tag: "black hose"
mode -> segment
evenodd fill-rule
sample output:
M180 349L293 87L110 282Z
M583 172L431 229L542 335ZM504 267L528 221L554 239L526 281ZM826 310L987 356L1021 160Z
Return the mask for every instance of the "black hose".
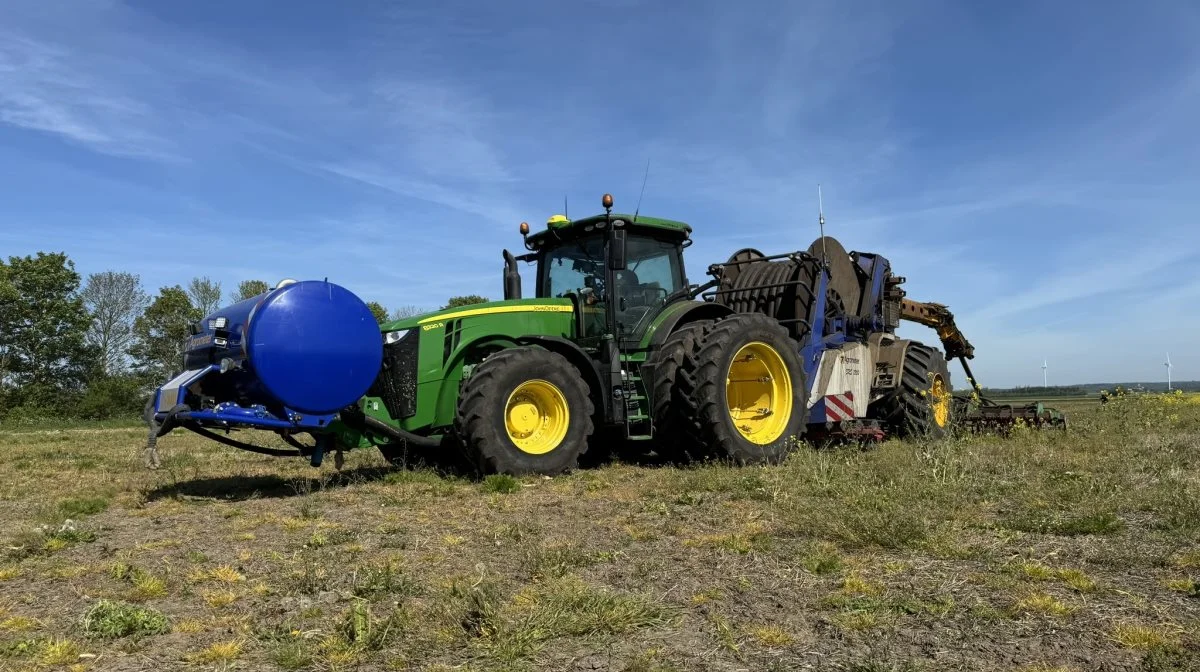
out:
M715 300L738 313L762 313L789 325L794 337L801 339L808 332L815 295L816 274L819 270L818 265L806 259L790 259L778 261L757 261L742 265L733 281L723 286Z
M302 456L301 450L292 451L269 448L246 443L213 432L192 421L182 423L183 427L199 435L214 441L236 448L250 452L278 457L287 457Z
M404 442L422 448L438 448L441 444L441 439L420 436L399 428L390 425L382 421L364 414L353 419L361 423L362 427L395 440ZM349 418L343 418L344 422Z

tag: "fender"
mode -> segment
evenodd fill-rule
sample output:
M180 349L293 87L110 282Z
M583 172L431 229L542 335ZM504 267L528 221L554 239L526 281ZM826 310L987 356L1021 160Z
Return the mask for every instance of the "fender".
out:
M724 305L705 301L680 301L667 307L650 326L640 345L643 348L656 348L662 345L671 334L684 324L707 319L715 320L733 314L732 310Z
M518 345L535 345L557 353L563 356L573 365L577 368L591 391L596 405L595 411L600 418L608 417L610 394L605 394L601 376L594 360L581 348L575 343L563 337L531 335L514 339Z
M875 362L875 368L871 383L872 397L897 387L903 374L903 365L907 350L912 341L911 339L896 339L894 335L886 332L878 332L870 335L868 339L868 346Z
M470 342L460 348L442 368L442 375L437 393L437 400L433 418L429 426L434 429L452 426L457 412L457 404L464 368L470 358L476 361L482 358L482 353L492 350L500 350L518 345L515 340L505 337L486 336ZM416 430L421 432L427 430Z

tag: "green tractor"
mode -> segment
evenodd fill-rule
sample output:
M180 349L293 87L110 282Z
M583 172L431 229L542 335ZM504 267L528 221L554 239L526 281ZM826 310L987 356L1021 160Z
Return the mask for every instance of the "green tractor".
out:
M528 224L520 225L528 253L518 256L504 250L504 300L443 310L382 325L386 349L381 374L358 405L370 423L345 422L341 439L350 445L376 442L390 459L410 445L432 448L447 437L461 444L470 463L484 473L556 473L572 468L596 440L647 441L656 437L645 375L647 359L659 352L668 336L686 325L711 324L732 312L719 304L692 300L681 251L690 243L691 226L671 220L611 213L611 196L604 197L606 214L571 221L560 215L550 218L544 230L530 234ZM535 298L523 298L518 262L537 264ZM681 438L662 436L660 443Z
M572 469L590 447L624 445L680 462L712 458L743 464L779 461L801 438L875 440L890 434L943 436L950 427L954 406L946 358L940 350L894 335L901 317L936 326L952 357L973 356L944 306L909 302L885 257L846 250L833 238L821 237L806 250L769 256L753 249L740 250L723 263L708 266L709 281L692 285L685 271L683 250L691 244L692 228L684 222L612 212L612 196L603 195L604 213L575 220L555 215L536 233L522 222L525 254L503 251L504 300L449 309L376 326L358 298L332 283L288 281L262 295L221 310L197 324L186 348L185 371L158 390L149 416L152 439L178 425L242 449L309 456L315 466L329 452L374 445L395 462L410 452L460 452L479 473L553 474ZM297 448L295 453L254 447L209 430L270 429ZM522 295L520 261L537 266L534 297ZM312 444L295 440L299 434L312 435Z
M950 418L950 389L945 360L936 351L917 344L910 354L923 379L911 382L907 395L884 395L870 403L870 334L883 335L883 282L873 298L863 296L862 285L890 276L886 260L871 254L852 258L830 237L823 252L838 256L830 265L818 260L819 250L768 257L748 249L710 270L714 280L702 285L689 284L682 251L691 244L691 227L683 222L612 212L612 197L603 196L604 214L573 220L556 215L537 233L522 223L526 255L504 251L504 301L451 309L383 324L385 351L381 374L357 406L364 419L343 412L341 440L348 445L376 444L393 460L407 447L461 446L469 462L482 473L556 473L573 468L591 445L630 442L673 460L730 459L741 464L778 461L812 423L816 435L841 430L881 437L884 423L863 421L865 415L898 416L897 429L944 432ZM518 262L537 264L535 298L523 298ZM906 354L895 348L891 370L902 370ZM865 310L844 304L850 298L869 301ZM832 396L810 385L822 379ZM846 352L846 361L822 354ZM921 394L937 396L931 406Z

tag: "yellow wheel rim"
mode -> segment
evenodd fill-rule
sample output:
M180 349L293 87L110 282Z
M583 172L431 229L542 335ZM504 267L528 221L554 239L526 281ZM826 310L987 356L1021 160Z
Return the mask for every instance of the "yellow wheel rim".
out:
M944 428L947 424L949 419L951 400L944 381L940 374L935 374L930 390L930 394L933 400L932 404L934 420L937 425Z
M505 406L505 425L508 436L518 449L528 454L545 454L557 448L566 436L569 425L569 410L565 396L559 388L548 381L537 379L521 383L510 395Z
M758 445L766 445L780 438L789 423L792 412L793 392L790 373L782 357L774 348L764 342L750 342L737 351L730 366L727 379L727 398L728 410L735 426L744 438Z

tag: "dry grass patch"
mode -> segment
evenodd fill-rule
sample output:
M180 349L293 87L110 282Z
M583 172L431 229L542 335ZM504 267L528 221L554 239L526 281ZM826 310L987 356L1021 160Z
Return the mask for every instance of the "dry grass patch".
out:
M230 640L215 643L189 656L190 661L202 664L227 663L237 660L244 653L244 642L240 640Z
M1172 559L1172 564L1176 567L1183 569L1200 569L1200 550L1183 551L1175 555Z
M189 573L188 578L191 582L196 583L215 582L227 584L234 584L244 582L246 579L244 575L230 565L221 565L217 567L209 569L200 569Z
M203 591L200 596L209 607L218 609L226 607L233 603L239 599L239 595L232 591Z
M1161 624L1153 625L1133 622L1117 623L1112 629L1110 635L1111 639L1121 646L1126 648L1143 651L1159 649L1177 649L1181 644L1182 628L1173 624Z
M1054 568L1035 561L1025 561L1017 564L1017 571L1026 578L1033 581L1060 581L1077 592L1086 593L1094 591L1097 586L1096 582L1081 570L1068 568Z
M1163 585L1170 590L1192 596L1200 597L1200 587L1194 579L1187 577L1185 578L1179 578L1164 580Z
M795 641L793 636L784 630L776 626L765 626L751 629L750 633L756 643L766 648L785 648L791 646Z
M1013 615L1023 614L1061 618L1069 615L1076 611L1075 607L1066 604L1051 595L1044 593L1033 593L1015 602L1010 610Z
M24 616L10 616L0 621L0 631L13 632L24 632L38 629L42 626L41 622L36 619Z
M70 639L60 638L54 638L44 644L39 659L40 664L48 666L57 666L66 665L78 662L81 651L79 644Z

